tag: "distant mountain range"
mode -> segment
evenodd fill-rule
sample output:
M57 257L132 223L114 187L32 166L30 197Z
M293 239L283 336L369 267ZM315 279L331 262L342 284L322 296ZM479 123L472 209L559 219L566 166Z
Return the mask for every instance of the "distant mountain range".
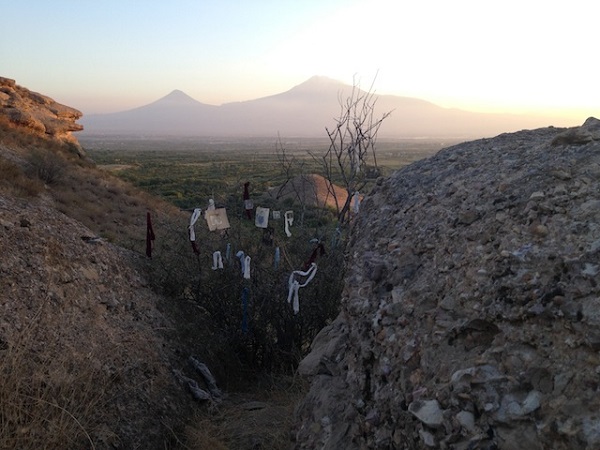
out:
M283 93L244 102L227 103L219 106L204 104L177 90L150 104L122 112L84 116L80 121L85 129L77 135L163 136L262 137L281 136L285 138L296 137L327 137L325 128L333 128L340 113L340 100L344 100L351 94L352 86L324 77L315 76ZM547 117L538 117L510 114L497 114L477 113L456 109L444 108L420 99L388 95L377 95L375 117L381 117L383 113L393 111L380 128L379 137L388 138L437 137L490 137L501 133L552 125Z

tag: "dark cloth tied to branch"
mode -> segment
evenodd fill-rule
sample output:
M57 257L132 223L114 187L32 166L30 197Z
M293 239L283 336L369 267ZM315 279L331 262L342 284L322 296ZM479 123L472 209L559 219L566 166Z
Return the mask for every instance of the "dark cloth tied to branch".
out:
M148 258L152 258L152 243L155 239L155 235L153 229L151 217L150 212L147 212L146 222L147 222L146 245L146 255Z
M250 182L245 182L244 185L243 197L244 203L245 212L248 219L252 220L252 215L253 205L251 200L250 199L249 190L249 186Z
M324 256L326 253L323 243L318 243L313 250L309 258L305 263L302 270L306 271L316 260L317 256Z

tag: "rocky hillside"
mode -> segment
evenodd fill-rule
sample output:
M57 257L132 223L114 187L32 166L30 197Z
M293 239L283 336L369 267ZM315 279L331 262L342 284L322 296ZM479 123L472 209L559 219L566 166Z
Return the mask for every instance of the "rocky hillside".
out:
M23 401L22 395L37 399L30 407L31 420L20 421L3 410L3 415L15 421L16 428L35 429L37 421L46 416L52 417L53 409L63 408L82 424L79 431L76 422L63 424L82 440L69 443L66 436L50 436L38 429L39 437L24 434L15 436L11 448L24 448L32 442L38 442L40 448L59 448L67 442L67 448L76 448L84 442L84 430L97 448L135 448L136 444L148 448L160 448L166 432L162 420L173 425L181 415L182 392L170 371L171 357L164 339L157 331L174 326L158 309L160 299L150 288L142 276L131 267L133 255L105 241L90 239L96 236L90 229L60 213L45 201L22 200L0 195L0 292L0 352L4 361L0 365L12 375L0 381L2 398L17 405ZM23 383L28 388L18 393Z
M600 121L590 117L581 127L570 129L547 128L507 134L454 146L416 163L379 182L373 193L365 200L354 228L342 312L314 341L312 353L301 363L300 372L312 378L311 391L298 409L297 448L498 449L600 449L600 285Z
M160 279L158 268L163 267L167 249L178 247L165 239L163 230L185 228L188 218L174 208L140 192L94 167L70 133L82 128L74 122L80 113L15 84L10 80L0 78L0 324L0 448L45 449L155 449L176 448L189 421L195 404L180 374L199 379L186 359L205 344L201 340L189 348L177 333L189 326L198 327L190 310L184 324L176 324L178 303L159 295L149 271ZM145 256L146 213L151 212L157 236L152 261ZM180 234L183 244L189 245L184 232Z

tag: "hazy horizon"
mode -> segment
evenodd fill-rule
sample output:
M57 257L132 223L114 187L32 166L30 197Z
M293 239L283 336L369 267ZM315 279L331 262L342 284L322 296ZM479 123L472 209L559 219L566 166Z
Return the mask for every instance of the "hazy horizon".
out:
M250 101L229 103L219 106L201 103L181 91L175 91L147 105L120 112L84 116L80 122L85 128L80 135L91 134L153 136L256 136L310 137L327 136L326 129L335 126L335 119L340 113L340 99L346 98L353 90L352 86L325 77L313 77L300 85L279 94ZM554 117L483 113L472 113L464 110L443 108L429 102L417 99L397 96L378 96L374 101L374 119L391 112L377 132L379 137L436 137L471 138L490 137L501 133L552 126L562 127L579 125L586 119L580 119L579 123L563 123L564 119Z
M3 26L0 32L0 76L15 79L17 83L89 114L123 111L150 103L178 89L200 102L213 105L252 100L284 92L317 74L368 89L373 82L376 94L418 98L446 108L456 108L468 111L558 116L578 124L586 117L599 115L600 91L590 88L595 85L595 71L586 69L595 41L595 13L600 7L590 0L551 3L534 0L508 0L499 5L471 0L416 2L398 0L309 0L302 2L265 0L243 3L231 0L152 2L125 1L85 2L32 0L25 2L7 2L3 7Z

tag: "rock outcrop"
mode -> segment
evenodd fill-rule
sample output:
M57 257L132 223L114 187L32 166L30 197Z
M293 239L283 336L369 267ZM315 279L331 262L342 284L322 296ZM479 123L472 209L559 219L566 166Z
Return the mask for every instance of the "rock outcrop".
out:
M76 139L72 136L72 132L83 130L83 126L75 122L83 115L76 109L63 105L44 95L29 90L16 84L15 80L0 76L0 115L16 126L24 128L37 135L43 135L60 142L68 143L80 150L82 150Z
M590 117L581 127L570 129L547 128L507 134L450 147L432 157L410 165L383 182L364 201L353 230L342 312L314 341L311 354L300 365L299 372L312 378L311 390L297 411L296 448L349 449L353 448L540 449L600 448L600 261L600 121Z
M345 204L348 197L347 191L342 187L331 182L321 175L315 174L307 174L293 177L284 184L280 186L272 188L268 191L269 196L275 199L285 199L289 198L302 204L323 208L327 207L336 210L341 210Z

